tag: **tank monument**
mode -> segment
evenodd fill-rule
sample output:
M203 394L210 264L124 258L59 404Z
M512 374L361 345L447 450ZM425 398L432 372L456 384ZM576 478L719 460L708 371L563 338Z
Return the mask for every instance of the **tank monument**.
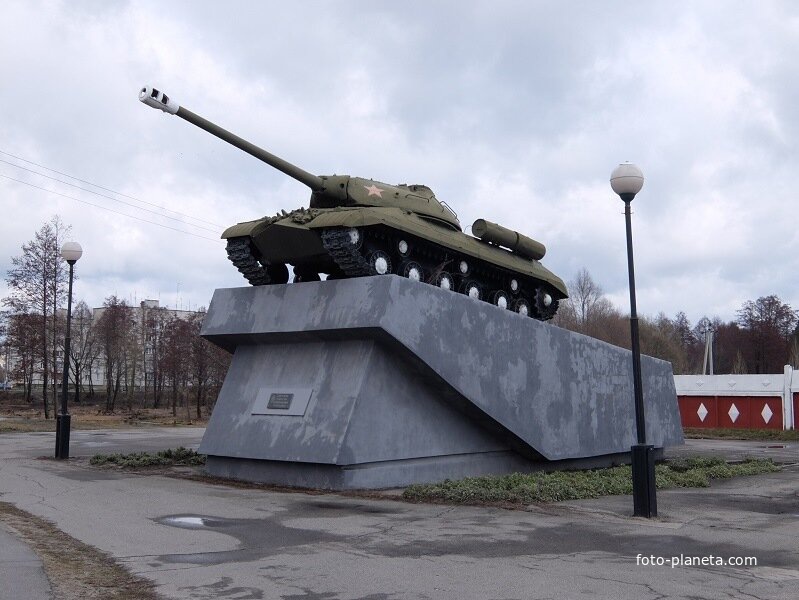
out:
M394 185L346 175L315 176L200 117L152 87L143 87L138 97L145 104L186 120L305 184L311 191L309 207L234 225L223 232L229 258L251 286L215 290L201 334L234 356L199 450L207 456L207 471L213 475L292 486L338 489L383 488L468 476L584 466L604 466L626 462L636 437L631 352L548 324L568 292L561 279L540 264L546 253L544 244L482 218L474 222L471 236L462 232L456 213L423 185ZM683 442L671 364L651 357L641 358L647 429L657 452Z

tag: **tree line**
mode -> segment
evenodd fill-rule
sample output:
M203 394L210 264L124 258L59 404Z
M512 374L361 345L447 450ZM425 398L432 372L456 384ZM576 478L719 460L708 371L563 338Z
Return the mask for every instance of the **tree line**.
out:
M180 407L193 408L198 417L212 406L230 363L230 354L199 337L204 312L180 316L167 308L147 305L133 306L112 294L106 298L101 309L92 311L84 301L75 302L72 321L69 378L75 401L103 402L106 412L122 408L171 406L174 415ZM56 216L43 225L12 260L6 279L9 290L0 324L9 371L5 376L21 385L25 399L32 403L36 391L47 419L57 404L65 328L65 308L68 271L59 252L71 229ZM725 322L717 317L704 317L693 325L682 311L671 318L662 313L655 317L639 317L641 350L645 354L670 361L676 375L702 372L707 331L713 330L715 373L780 373L786 363L799 368L799 336L797 312L773 294L744 302L733 321ZM624 347L630 348L629 317L612 304L587 270L582 269L569 284L570 298L562 302L553 324Z
M662 313L655 317L639 316L640 344L642 353L670 361L675 374L702 374L707 332L712 330L714 366L715 374L752 374L781 373L787 363L799 369L799 333L797 312L775 294L744 302L737 312L735 320L725 322L718 317L703 317L693 325L682 311L671 318ZM629 349L631 345L630 337L629 316L618 309L607 299L602 288L586 269L582 269L568 285L570 298L562 303L553 322L558 326L594 337Z
M205 311L180 315L168 308L148 305L131 306L112 294L104 300L102 308L93 311L82 299L73 305L68 379L74 391L74 402L103 402L105 410L171 406L174 415L181 406L188 412L193 408L198 418L213 405L229 365L230 355L199 336ZM42 226L31 240L23 245L21 254L14 257L6 278L10 294L3 299L2 331L8 378L21 385L25 400L31 404L38 393L46 419L55 410L62 375L67 273L60 249L71 230L56 216Z

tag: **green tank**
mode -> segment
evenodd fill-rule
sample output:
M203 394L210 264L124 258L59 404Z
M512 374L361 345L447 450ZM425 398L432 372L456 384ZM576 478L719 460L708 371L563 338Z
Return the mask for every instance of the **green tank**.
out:
M309 207L233 225L223 232L229 259L252 285L286 284L289 279L288 265L293 266L293 282L318 281L324 273L330 280L392 273L466 295L541 320L552 319L560 301L568 296L562 280L539 263L546 251L544 245L519 233L480 218L471 226L474 237L463 233L456 213L424 185L391 185L369 179L342 175L320 176L311 174L235 135L181 106L157 89L148 86L141 89L139 99L147 105L178 116L244 151L306 185L311 191Z

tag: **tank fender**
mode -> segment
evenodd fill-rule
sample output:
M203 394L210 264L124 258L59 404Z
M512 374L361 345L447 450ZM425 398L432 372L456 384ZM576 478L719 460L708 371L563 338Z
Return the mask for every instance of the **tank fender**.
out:
M308 227L315 229L321 228L342 227L362 227L382 224L386 224L386 219L376 210L360 208L358 209L335 209L318 214L313 220L308 223ZM392 209L382 209L382 213L389 212L393 212ZM398 208L396 212L400 212Z
M265 218L252 221L239 223L229 227L223 232L221 238L224 239L228 239L238 237L253 237L262 231L268 225L265 221Z

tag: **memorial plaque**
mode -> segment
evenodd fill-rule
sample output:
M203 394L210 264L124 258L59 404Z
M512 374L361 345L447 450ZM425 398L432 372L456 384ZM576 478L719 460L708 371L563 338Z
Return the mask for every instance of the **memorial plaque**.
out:
M251 410L252 415L304 416L313 393L313 388L283 388L271 387L262 389L257 394Z
M290 393L272 393L267 404L267 409L289 410L294 394Z

